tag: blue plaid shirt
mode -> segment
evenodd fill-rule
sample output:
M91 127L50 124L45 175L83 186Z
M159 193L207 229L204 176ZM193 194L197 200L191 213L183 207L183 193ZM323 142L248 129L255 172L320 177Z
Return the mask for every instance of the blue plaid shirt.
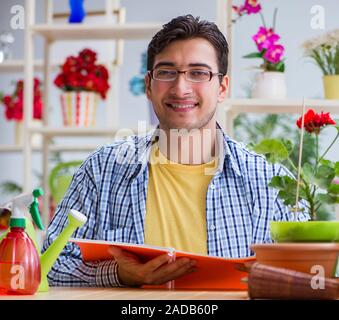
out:
M87 216L88 220L86 224L75 232L72 237L144 244L144 223L149 170L148 163L150 151L156 132L141 136L132 136L101 148L88 157L75 174L72 181L49 226L44 244L43 251L48 247L67 224L67 215L72 208L81 212ZM261 156L247 150L244 145L231 139L218 127L217 133L219 144L219 165L209 185L206 196L207 249L209 255L225 257L245 257L253 254L250 249L251 243L260 243L271 242L269 226L270 221L285 220L292 219L289 210L277 197L277 190L267 187L272 176L290 174L283 166L270 164ZM80 250L74 243L68 243L48 275L50 285L69 286L120 286L117 274L117 265L115 260L86 262L82 261ZM298 220L309 220L308 214L299 213Z

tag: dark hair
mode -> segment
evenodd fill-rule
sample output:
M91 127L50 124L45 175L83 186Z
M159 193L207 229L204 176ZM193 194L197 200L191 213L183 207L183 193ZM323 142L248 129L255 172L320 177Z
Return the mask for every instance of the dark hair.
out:
M154 64L155 56L161 52L172 42L179 40L183 40L195 38L203 38L209 41L215 49L217 55L219 72L225 75L227 74L228 60L228 44L226 38L218 28L215 23L203 20L201 22L199 17L194 18L191 14L174 18L169 23L165 24L161 30L155 34L148 46L147 57L147 69L151 70Z

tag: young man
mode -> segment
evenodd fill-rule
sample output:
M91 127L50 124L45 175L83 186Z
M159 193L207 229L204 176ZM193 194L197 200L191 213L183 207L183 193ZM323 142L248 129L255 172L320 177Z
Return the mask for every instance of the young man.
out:
M216 121L216 107L225 98L228 86L227 67L228 46L225 38L214 24L188 15L175 18L154 36L148 47L148 72L145 78L147 97L152 103L159 122L158 130L146 136L134 136L101 148L89 157L74 176L70 187L58 208L49 228L43 249L48 247L66 224L66 216L71 208L78 210L88 216L88 222L75 233L74 237L167 246L182 250L225 257L242 257L251 255L250 244L270 241L269 222L273 220L289 220L289 210L280 201L275 190L267 186L272 176L285 173L284 168L266 163L264 158L248 151L243 146L225 135ZM170 263L168 255L160 256L146 263L141 263L137 257L112 247L112 261L83 263L78 246L68 244L48 275L50 285L93 286L109 286L153 284L161 284L193 271L195 262L185 258ZM307 214L298 216L302 220L308 219Z

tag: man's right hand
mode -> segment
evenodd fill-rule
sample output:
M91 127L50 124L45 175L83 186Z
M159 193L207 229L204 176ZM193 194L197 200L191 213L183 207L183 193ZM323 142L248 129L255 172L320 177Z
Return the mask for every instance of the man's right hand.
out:
M137 256L122 250L116 247L110 247L109 251L114 257L118 264L118 277L121 284L129 286L154 285L160 285L184 275L195 271L195 267L196 261L186 258L177 259L176 261L170 262L172 257L170 255L166 254L161 255L145 263L140 262Z

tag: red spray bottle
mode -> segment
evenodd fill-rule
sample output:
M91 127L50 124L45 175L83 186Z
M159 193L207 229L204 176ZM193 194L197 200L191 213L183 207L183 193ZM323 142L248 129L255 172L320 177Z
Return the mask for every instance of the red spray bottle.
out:
M35 189L32 194L24 194L17 197L12 200L12 213L10 221L10 230L0 244L0 294L15 295L33 295L37 290L41 280L41 271L39 255L32 240L25 231L26 224L25 213L28 208L36 225L43 231L43 226L40 219L37 197L43 194L42 189Z

